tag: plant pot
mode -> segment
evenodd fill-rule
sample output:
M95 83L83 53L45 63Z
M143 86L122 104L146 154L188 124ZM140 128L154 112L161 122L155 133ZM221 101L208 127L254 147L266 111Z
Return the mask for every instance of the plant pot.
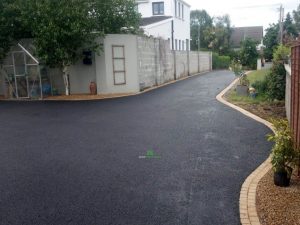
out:
M281 171L279 172L274 172L274 184L277 186L284 187L288 187L290 184L290 177L289 177L287 172L285 171Z
M237 95L244 96L248 96L248 86L244 85L237 85L236 89Z
M90 82L90 87L89 85L90 90L90 94L92 95L96 95L97 93L97 86L95 82Z

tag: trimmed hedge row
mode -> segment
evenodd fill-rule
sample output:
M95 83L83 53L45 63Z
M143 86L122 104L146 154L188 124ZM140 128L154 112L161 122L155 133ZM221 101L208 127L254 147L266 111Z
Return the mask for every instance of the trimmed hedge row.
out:
M231 62L231 60L229 56L221 56L217 53L213 53L212 56L212 65L213 69L228 69Z

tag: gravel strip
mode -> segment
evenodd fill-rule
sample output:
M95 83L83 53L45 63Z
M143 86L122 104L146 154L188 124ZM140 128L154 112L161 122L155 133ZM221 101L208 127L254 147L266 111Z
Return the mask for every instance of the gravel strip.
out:
M290 187L286 188L278 187L274 185L273 180L273 172L271 169L261 180L258 185L256 197L257 211L260 221L262 225L300 225L300 180L295 176L292 177L291 183Z

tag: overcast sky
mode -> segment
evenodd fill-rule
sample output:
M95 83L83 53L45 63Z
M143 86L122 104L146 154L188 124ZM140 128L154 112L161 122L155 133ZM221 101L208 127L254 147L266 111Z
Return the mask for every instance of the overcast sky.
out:
M294 11L300 3L300 0L282 0L281 2L276 0L218 0L204 0L206 1L198 0L186 0L186 2L190 4L192 10L197 9L204 9L212 16L216 16L225 14L229 14L232 22L232 25L236 27L243 26L264 26L264 29L266 29L270 23L276 23L279 19L279 9L281 3L285 9L285 13Z

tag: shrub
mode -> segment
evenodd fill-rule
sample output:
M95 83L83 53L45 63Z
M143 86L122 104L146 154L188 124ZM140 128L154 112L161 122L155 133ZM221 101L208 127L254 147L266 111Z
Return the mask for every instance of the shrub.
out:
M230 65L231 70L234 72L235 76L241 76L241 75L243 72L242 66L239 61L233 60Z
M283 64L281 63L273 63L270 74L266 77L267 81L267 89L268 87L267 95L269 99L273 100L277 99L278 100L284 100L285 98L286 77L286 72Z
M242 65L246 68L252 69L256 69L257 65L257 60L258 56L259 56L257 51L256 46L257 43L253 40L249 38L247 38L242 42L240 54L240 58Z
M265 94L267 91L268 87L268 83L267 79L265 79L261 81L255 81L251 86L260 94Z
M230 57L228 56L220 56L219 54L215 53L213 53L212 57L213 69L228 69L230 64Z
M274 124L275 134L271 134L267 135L268 142L269 141L271 141L275 143L273 146L272 151L272 155L271 161L273 168L275 172L281 172L285 171L289 173L290 176L291 174L291 170L295 162L295 159L297 159L297 150L293 147L294 145L292 135L292 133L290 129L288 121L286 120L280 119L282 120L272 120L273 126Z
M280 62L284 63L288 58L291 52L290 48L287 47L283 45L279 45L273 54L273 61L276 63L280 63Z

